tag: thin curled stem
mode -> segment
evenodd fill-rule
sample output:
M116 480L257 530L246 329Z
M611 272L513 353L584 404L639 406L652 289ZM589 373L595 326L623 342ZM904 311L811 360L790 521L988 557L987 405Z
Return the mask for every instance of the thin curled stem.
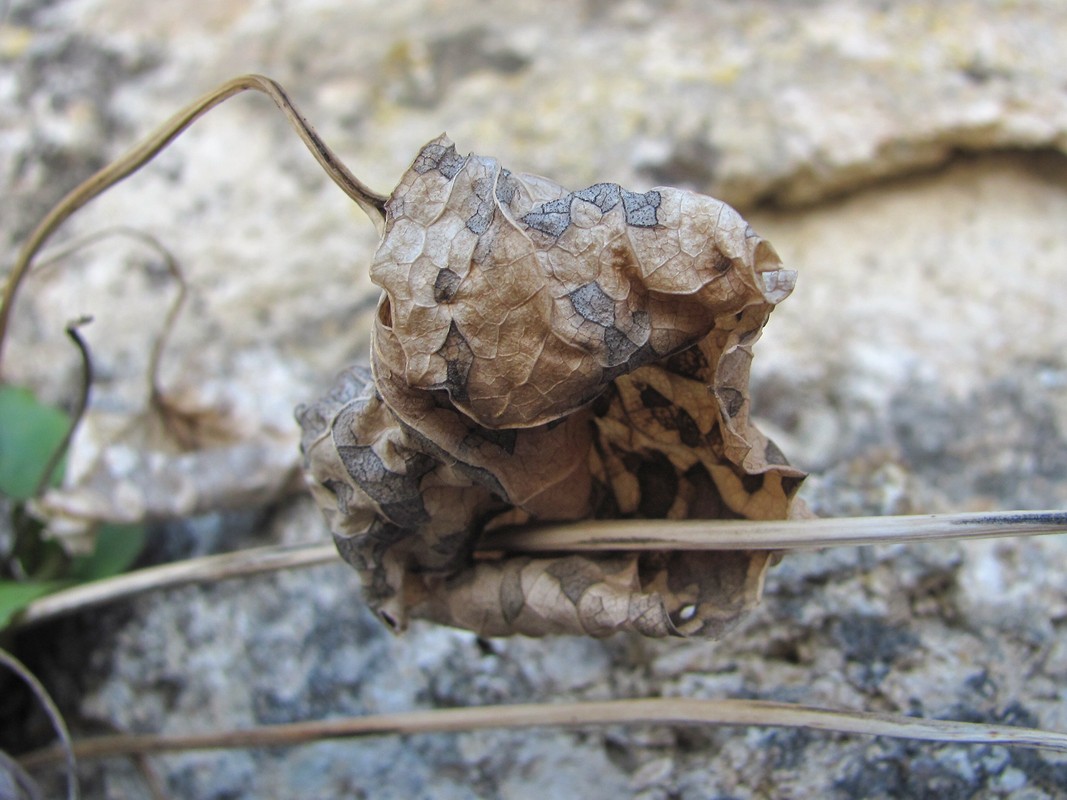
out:
M53 754L51 761L65 760L66 764L67 780L67 800L78 800L80 793L77 781L77 769L75 749L62 715L44 686L23 663L7 651L0 649L0 663L20 677L29 687L43 707L60 741L60 745L48 749Z
M161 387L160 376L162 359L172 333L189 295L189 287L179 261L170 249L165 246L157 237L138 229L123 225L117 225L95 231L46 253L36 259L36 270L39 274L49 267L55 266L74 253L111 238L126 237L152 250L160 257L167 272L176 283L178 291L167 312L160 333L153 343L146 371L150 402L161 410L164 404L164 394Z
M365 211L380 232L384 225L384 207L387 197L373 191L354 176L300 114L280 84L262 75L250 74L232 79L204 95L171 117L144 140L115 161L101 169L67 194L35 228L20 251L5 287L0 307L0 363L14 302L18 291L33 264L34 257L53 234L71 215L105 191L137 171L155 157L197 119L232 96L248 90L261 91L273 100L329 177L354 201Z
M82 370L80 390L69 426L63 438L50 457L40 477L33 496L39 498L51 484L58 468L69 448L74 435L87 409L94 376L91 354L87 343L77 328L90 322L92 317L83 317L68 324L66 328L66 333L78 350L81 361Z

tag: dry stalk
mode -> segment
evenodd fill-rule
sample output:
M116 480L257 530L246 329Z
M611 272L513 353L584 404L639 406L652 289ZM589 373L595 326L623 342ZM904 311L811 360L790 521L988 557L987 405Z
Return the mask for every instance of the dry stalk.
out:
M882 736L949 743L1007 745L1067 752L1067 734L1006 726L919 719L900 715L833 710L784 703L748 700L698 700L687 698L656 698L558 704L527 704L429 710L274 725L233 731L180 735L111 735L82 740L74 745L75 756L83 760L190 750L290 746L336 738L537 727L571 727L597 725L642 724L788 727L859 735ZM53 763L63 756L57 748L47 748L22 757L23 768L32 769Z
M260 75L244 75L229 81L204 95L174 115L139 144L115 161L101 169L66 195L35 228L21 250L5 286L0 309L0 360L17 292L32 267L35 256L52 235L71 215L108 189L128 177L149 162L194 122L213 108L236 94L249 90L261 91L272 99L330 178L375 221L382 221L385 197L371 190L350 172L299 113L281 86L271 79Z
M195 583L208 583L267 572L319 565L339 560L335 547L328 544L296 547L263 547L226 554L193 559L139 570L114 577L84 584L48 595L27 605L12 623L17 627L38 623L143 593Z
M483 547L519 552L631 550L775 550L816 549L834 546L856 546L1067 533L1067 511L1018 511L961 514L935 514L877 517L715 522L703 520L610 520L517 529L488 536Z
M75 750L67 727L60 711L45 688L32 672L19 660L4 650L0 648L0 662L27 684L44 709L59 739L59 744L49 749L52 754L51 761L65 760L67 780L67 800L78 800L80 793L77 781L77 768Z
M1067 511L1023 511L1013 512L774 521L644 520L587 521L565 525L534 527L488 535L482 551L532 552L638 550L784 550L1052 534L1067 532ZM257 548L144 569L67 589L33 601L14 619L14 626L27 626L143 593L195 583L207 583L275 571L333 563L340 560L333 544Z

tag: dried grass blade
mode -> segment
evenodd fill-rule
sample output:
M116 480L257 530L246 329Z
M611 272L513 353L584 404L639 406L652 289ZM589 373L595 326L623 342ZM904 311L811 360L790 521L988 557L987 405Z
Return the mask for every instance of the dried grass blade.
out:
M430 710L275 725L242 730L185 735L113 735L82 740L75 744L75 753L80 760L190 750L288 746L345 737L467 731L485 729L647 724L784 727L961 744L995 744L1067 752L1067 734L1008 726L932 720L890 714L833 710L785 703L749 700L716 700L681 698L657 698L559 704L530 704ZM50 748L23 756L21 763L27 769L52 763L62 756L56 749Z
M1067 512L1051 510L957 514L755 521L661 520L607 520L517 529L491 534L483 539L482 548L489 550L532 552L628 550L785 550L1001 537L1062 533L1067 532Z
M482 545L482 551L546 552L551 551L658 550L800 549L1049 534L1067 532L1067 511L1023 511L967 514L848 518L784 521L697 521L627 520L596 521L507 531L488 535ZM209 582L285 569L319 565L339 560L333 544L257 548L150 568L64 590L32 602L14 621L14 626L25 626L138 594L198 582Z
M339 560L334 545L328 544L309 546L264 547L200 558L139 570L112 578L87 583L46 596L28 605L12 622L15 627L27 626L145 592L195 583L207 583L262 573L329 563Z

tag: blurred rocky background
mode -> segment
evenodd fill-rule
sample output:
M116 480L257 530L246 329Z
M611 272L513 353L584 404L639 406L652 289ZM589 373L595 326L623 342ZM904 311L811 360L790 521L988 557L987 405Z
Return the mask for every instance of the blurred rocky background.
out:
M10 265L19 242L58 197L194 97L235 74L258 71L277 79L358 177L388 192L424 142L446 130L459 148L577 187L608 179L639 191L661 183L694 188L734 203L800 275L796 292L773 314L754 361L755 412L794 462L813 471L803 495L824 516L1067 507L1067 6L1057 0L866 3L855 0L724 2L574 2L199 0L168 4L115 0L11 0L0 7L0 264ZM761 698L969 720L998 721L1067 731L1067 539L839 549L791 556L771 573L763 607L723 642L653 642L632 638L480 641L465 633L419 625L394 639L364 609L353 572L339 565L157 594L28 632L13 643L51 688L76 731L184 732L436 706L660 695ZM75 217L59 241L122 225L157 238L182 262L193 296L164 359L163 385L217 403L236 436L296 436L291 407L320 393L345 364L367 358L367 316L377 296L366 275L377 237L363 215L325 178L266 98L243 95L207 116L155 163ZM283 750L191 753L150 759L150 768L172 798L475 798L626 797L667 800L785 797L1065 798L1067 759L1033 751L923 744L778 730L649 728L491 732L326 743ZM129 415L143 403L146 362L174 289L157 252L121 235L80 249L27 283L5 356L5 376L68 406L77 392L78 360L61 333L67 319L90 312L97 410ZM253 544L326 540L327 532L309 501L298 496L267 507L170 523L156 532L156 551L183 556ZM111 760L82 767L87 798L150 798L147 779L131 761ZM10 739L17 725L10 693L3 725Z

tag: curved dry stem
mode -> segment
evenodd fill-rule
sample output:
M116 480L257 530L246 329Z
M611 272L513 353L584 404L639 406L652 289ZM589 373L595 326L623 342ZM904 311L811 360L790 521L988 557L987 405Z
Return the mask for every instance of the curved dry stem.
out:
M751 700L714 700L683 698L655 698L592 702L508 705L417 711L257 727L250 729L187 735L112 735L83 740L75 744L75 754L82 759L191 750L289 746L343 737L468 731L486 729L634 724L787 727L832 732L953 743L1007 745L1067 752L1067 734L1008 726L920 719L901 715L835 710L793 704ZM24 756L20 761L25 768L36 768L56 761L60 755L53 747Z
M492 534L482 545L483 551L537 552L569 550L594 551L642 549L662 550L807 549L831 547L1035 535L1067 532L1067 513L1056 511L1029 511L970 514L816 519L791 521L700 521L621 520L586 522ZM332 543L300 546L263 547L154 567L67 589L33 601L13 620L12 626L26 626L142 593L198 582L210 582L266 572L332 563L340 560Z
M86 235L55 249L36 259L36 270L38 274L76 252L112 237L127 237L145 245L160 256L168 273L178 285L178 294L168 308L160 334L154 341L149 358L147 373L150 402L161 410L163 393L160 385L159 376L162 359L177 319L188 297L188 283L177 258L158 238L146 232L127 226L119 225L102 229Z
M11 795L4 794L0 796L6 800L9 796L17 800L45 800L40 787L20 764L0 749L0 786L13 788L15 793Z
M157 237L135 228L119 225L94 232L49 252L36 260L36 270L38 274L75 252L111 237L126 237L132 239L154 251L162 260L166 271L176 283L178 291L168 308L159 334L153 341L146 370L149 407L155 412L168 434L181 446L188 449L190 445L188 432L175 420L182 414L169 404L162 386L160 376L163 357L179 317L189 296L189 286L177 257Z
M20 252L5 287L0 308L0 362L13 305L18 290L32 266L35 255L62 223L78 210L106 190L135 172L150 161L197 119L232 96L248 90L259 91L269 96L283 113L312 154L332 180L365 211L381 232L384 225L384 205L387 198L371 190L350 172L301 115L278 83L264 76L252 74L234 78L204 95L174 115L139 144L115 161L101 169L66 195L35 228Z
M39 499L51 484L57 468L68 450L74 435L87 409L94 373L89 346L76 328L93 321L91 317L83 317L66 325L66 333L78 349L82 366L81 387L71 419L70 424L63 438L50 457L40 477L33 496Z
M30 688L45 710L60 741L60 745L48 749L53 754L52 761L65 760L67 775L67 797L71 800L76 800L80 795L77 779L75 750L65 723L59 710L43 685L24 664L5 650L0 649L0 661L22 679Z
M151 243L162 255L169 272L176 281L179 288L178 294L169 307L162 330L154 342L148 364L148 378L150 402L162 416L166 405L159 377L163 355L178 318L188 297L188 285L178 262L171 252L152 237L148 237Z

